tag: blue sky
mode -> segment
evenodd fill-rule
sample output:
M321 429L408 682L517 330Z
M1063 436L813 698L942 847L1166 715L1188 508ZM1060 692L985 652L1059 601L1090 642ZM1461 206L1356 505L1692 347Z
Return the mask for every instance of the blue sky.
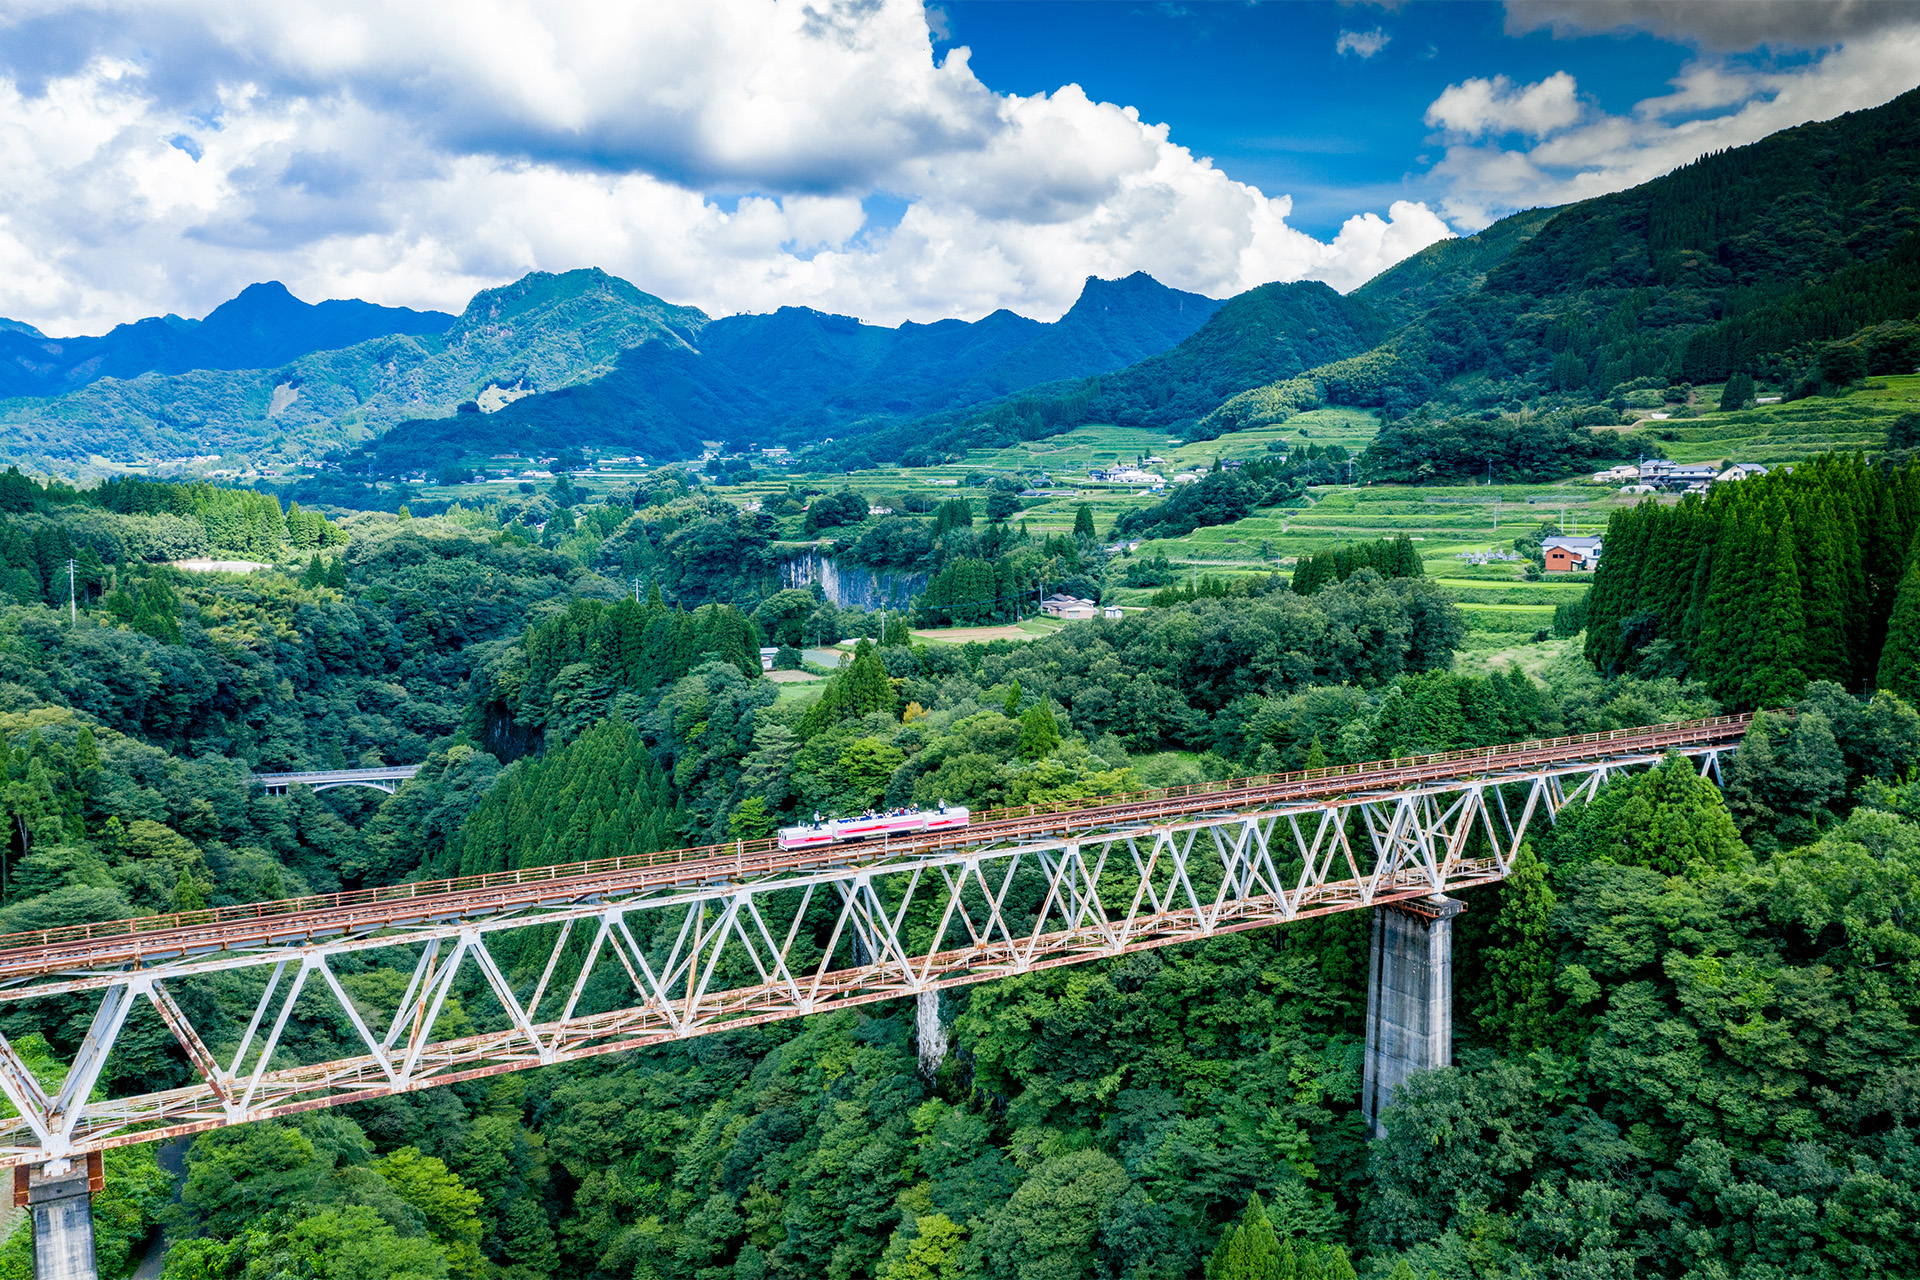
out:
M1557 39L1548 31L1506 36L1503 5L1469 0L1398 8L1300 3L1106 3L1102 0L948 0L941 5L951 37L940 46L970 45L975 73L999 90L1030 95L1077 82L1096 98L1138 107L1145 118L1171 123L1175 140L1213 159L1234 178L1295 197L1293 224L1324 240L1359 206L1383 207L1396 198L1437 202L1446 185L1427 173L1444 148L1421 116L1447 85L1478 76L1535 82L1565 70L1600 110L1616 114L1660 93L1694 54L1685 42L1634 31ZM1369 56L1335 51L1342 32L1385 35L1387 43Z
M459 310L475 292L534 272L598 266L666 299L720 314L801 304L882 323L983 315L999 306L1047 320L1069 308L1088 278L1144 271L1173 286L1223 297L1274 280L1315 279L1350 290L1413 251L1522 208L1564 203L1643 182L1703 154L1890 99L1920 82L1920 6L1876 0L1557 0L1387 4L997 0L704 0L697 4L635 4L627 0L274 0L63 0L57 7L0 6L0 314L60 336L167 311L197 317L255 280L280 279L297 294Z

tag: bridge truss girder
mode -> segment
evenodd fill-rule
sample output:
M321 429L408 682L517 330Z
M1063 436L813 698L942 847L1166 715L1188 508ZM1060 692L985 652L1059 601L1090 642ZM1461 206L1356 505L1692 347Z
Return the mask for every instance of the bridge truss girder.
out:
M44 1090L12 1045L0 1037L0 1089L20 1118L0 1125L0 1167L41 1161L546 1065L1470 887L1504 878L1532 820L1594 795L1612 774L1662 758L1651 752L1523 770L1498 770L1387 792L1350 794L1016 844L885 856L863 863L650 889L621 898L544 903L506 913L279 946L269 942L139 967L51 974L0 991L0 1001L52 1000L100 993L88 1034L58 1087ZM185 1087L109 1099L91 1097L128 1019L143 1002L155 1010L198 1077ZM366 1053L330 1062L295 1062L286 1033L294 1019L338 1018ZM179 994L196 983L259 988L245 1029ZM411 970L397 1001L352 993L330 961ZM457 997L482 1029L437 1040L434 1035ZM1716 773L1723 744L1680 749Z

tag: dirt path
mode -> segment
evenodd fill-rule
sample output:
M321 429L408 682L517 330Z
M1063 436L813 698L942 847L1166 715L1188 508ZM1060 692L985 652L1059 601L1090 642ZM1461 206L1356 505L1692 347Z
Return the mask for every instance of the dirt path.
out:
M1017 625L1009 624L996 626L916 630L911 633L917 638L936 642L961 643L1007 639L1029 641L1037 638L1034 634L1020 629Z

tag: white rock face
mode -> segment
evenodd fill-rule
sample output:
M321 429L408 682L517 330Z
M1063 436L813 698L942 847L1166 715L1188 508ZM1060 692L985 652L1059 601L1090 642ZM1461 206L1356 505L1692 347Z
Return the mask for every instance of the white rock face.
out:
M517 399L534 394L533 388L525 386L523 380L510 387L504 387L490 383L476 398L476 404L483 413L493 413Z
M948 1047L947 1032L940 1019L938 991L922 991L917 996L916 1020L919 1063L923 1073L932 1078L944 1060Z

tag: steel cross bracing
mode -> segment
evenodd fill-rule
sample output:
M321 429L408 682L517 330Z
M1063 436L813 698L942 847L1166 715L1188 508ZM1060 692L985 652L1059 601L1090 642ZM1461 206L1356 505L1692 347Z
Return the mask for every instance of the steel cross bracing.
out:
M405 917L353 907L220 922L221 937L181 925L163 932L55 931L0 951L0 1000L71 1017L75 1000L95 1000L90 1029L59 1086L45 1090L10 1043L0 1038L0 1089L19 1116L0 1123L0 1166L28 1163L459 1081L1469 887L1504 877L1531 821L1595 793L1611 774L1681 752L1710 772L1745 729L1745 716L1681 725L1306 775L985 824L953 842L813 851L804 857L734 854L671 861L639 872L548 877L517 897L494 887L406 899ZM93 1096L124 1026L148 1006L179 1044L196 1082L133 1096ZM330 1061L307 1060L327 1029L365 1052Z

